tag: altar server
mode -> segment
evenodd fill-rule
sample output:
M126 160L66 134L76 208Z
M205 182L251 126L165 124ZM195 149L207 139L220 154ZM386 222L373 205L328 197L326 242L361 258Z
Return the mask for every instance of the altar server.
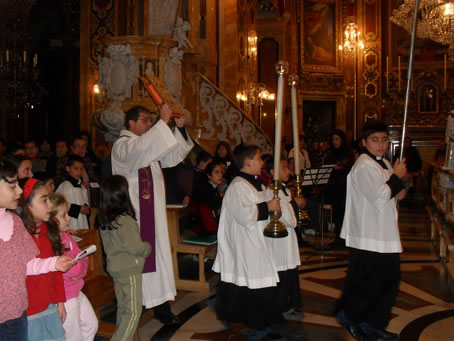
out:
M214 271L220 273L221 281L218 287L216 302L216 310L219 319L229 322L240 322L246 324L249 328L249 340L259 340L269 338L271 324L282 321L283 317L277 302L277 284L279 280L276 266L272 255L265 242L263 231L269 221L269 212L280 210L279 198L269 200L265 189L257 178L261 171L262 164L261 153L258 147L244 144L240 144L234 151L234 162L240 171L238 176L233 179L226 192L223 201L218 232L218 246L216 258L213 267Z
M399 335L386 331L392 307L397 296L400 279L400 264L399 255L402 251L398 225L398 216L395 202L405 197L404 186L401 179L407 174L405 159L401 162L397 161L393 167L384 157L389 145L387 125L380 121L371 120L366 122L363 127L362 141L365 147L364 153L359 156L347 177L347 188L346 209L341 234L350 250L348 271L339 305L338 321L356 340L367 340L371 338L383 340L399 340Z
M278 303L282 312L294 315L303 315L299 281L299 274L298 267L301 263L299 248L295 228L297 224L297 216L299 207L304 207L307 201L302 197L295 197L293 200L290 191L286 184L289 179L290 174L290 170L288 166L288 160L284 157L280 162L279 180L281 181L281 188L279 191L280 204L282 214L279 220L286 225L288 236L283 238L265 238L266 243L273 255L280 280L278 284ZM267 162L265 167L266 171L274 177L274 161L272 157ZM273 197L273 191L269 187L267 190L269 199Z

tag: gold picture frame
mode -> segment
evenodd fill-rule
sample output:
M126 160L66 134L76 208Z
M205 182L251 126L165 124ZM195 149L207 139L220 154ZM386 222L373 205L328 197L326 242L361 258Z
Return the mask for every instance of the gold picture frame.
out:
M337 48L341 44L342 24L342 17L340 0L310 0L310 1L300 1L301 22L300 26L301 66L303 71L328 72L341 72L342 64L341 51Z

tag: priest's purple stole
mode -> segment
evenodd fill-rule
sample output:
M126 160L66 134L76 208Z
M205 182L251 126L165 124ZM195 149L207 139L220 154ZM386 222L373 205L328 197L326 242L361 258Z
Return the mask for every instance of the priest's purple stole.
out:
M156 272L156 254L155 231L155 218L154 203L153 180L150 166L142 168L138 170L139 187L139 196L140 218L140 232L142 240L150 243L151 247L151 253L145 260L143 273L152 272Z

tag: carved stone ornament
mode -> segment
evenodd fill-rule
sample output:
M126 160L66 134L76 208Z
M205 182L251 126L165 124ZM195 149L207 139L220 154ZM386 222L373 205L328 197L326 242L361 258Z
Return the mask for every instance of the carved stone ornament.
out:
M121 101L113 101L110 105L105 111L99 112L94 113L92 120L97 129L101 131L104 135L105 140L113 143L117 139L119 135L121 130L124 129L124 120L125 114L121 107Z
M108 99L121 101L131 97L131 87L137 82L139 74L139 65L137 59L131 54L131 50L129 44L127 45L109 45L106 50L109 56L100 58L99 68L100 82L102 88L106 90Z
M182 66L183 52L176 47L170 49L169 54L166 58L166 61L164 67L164 85L166 86L170 93L178 103L181 103L182 81L182 72L181 70Z
M188 49L193 47L186 35L186 31L188 31L192 29L191 25L186 21L185 21L180 17L178 17L176 21L175 27L173 29L173 36L172 38L178 41L178 47L179 49L186 48Z
M248 119L242 112L229 101L210 84L202 79L200 85L200 102L202 111L207 113L208 117L202 123L204 130L201 137L208 138L216 138L221 141L228 141L232 144L237 145L243 142L259 146L263 153L268 153L272 154L273 150L272 146L267 139L262 131L257 128L255 124Z

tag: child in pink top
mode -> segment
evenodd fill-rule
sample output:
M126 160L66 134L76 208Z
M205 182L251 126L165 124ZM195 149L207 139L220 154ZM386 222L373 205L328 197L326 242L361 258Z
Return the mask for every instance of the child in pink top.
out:
M71 265L69 257L54 257L42 259L35 258L39 253L38 248L25 228L21 218L6 210L13 210L17 208L22 189L18 185L17 170L14 164L0 159L0 272L2 276L0 283L0 336L10 340L24 341L28 339L26 310L28 306L27 291L25 283L27 275L35 275L52 271L66 271Z
M94 311L87 297L81 291L84 284L83 278L87 274L88 262L88 258L83 258L68 271L63 276L66 299L65 306L67 315L63 325L66 335L66 341L93 341L98 328L98 321ZM48 197L52 204L51 215L48 223L50 231L59 229L62 243L61 253L71 257L72 259L81 251L77 244L68 232L70 219L68 212L68 204L65 199L61 194L53 193Z

